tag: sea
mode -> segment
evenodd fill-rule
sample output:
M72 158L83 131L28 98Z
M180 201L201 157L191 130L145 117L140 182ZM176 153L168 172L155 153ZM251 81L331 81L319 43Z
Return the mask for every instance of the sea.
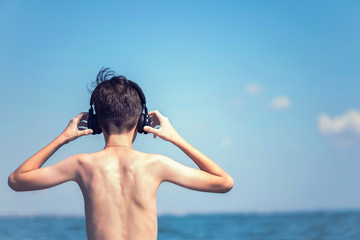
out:
M158 239L163 240L174 240L183 239L188 240L197 239L232 240L230 239L247 240L360 240L360 211L343 211L335 212L321 211L311 212L275 213L259 214L254 213L200 214L178 215L162 215L158 217ZM0 219L0 240L73 240L86 239L85 225L85 221L84 217L74 216L2 216Z

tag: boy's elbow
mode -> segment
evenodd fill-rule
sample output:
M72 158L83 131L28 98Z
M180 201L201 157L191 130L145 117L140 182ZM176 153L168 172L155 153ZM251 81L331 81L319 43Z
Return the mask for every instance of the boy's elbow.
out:
M11 189L18 192L18 191L22 191L22 190L18 184L17 183L15 173L12 173L8 178L8 184Z
M230 176L229 175L225 185L225 193L230 191L233 187L234 183L233 178Z
M233 188L234 182L231 176L227 176L224 180L223 187L221 189L220 193L226 193L228 192Z

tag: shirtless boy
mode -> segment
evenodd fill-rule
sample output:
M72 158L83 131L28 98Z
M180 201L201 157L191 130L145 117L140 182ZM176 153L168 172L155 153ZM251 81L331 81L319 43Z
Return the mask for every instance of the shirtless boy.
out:
M140 88L135 87L134 83L122 76L115 76L113 72L103 68L97 76L96 87L92 93L91 102L95 108L97 114L90 119L88 128L88 114L92 115L92 109L73 118L63 132L45 147L28 159L9 176L8 182L10 187L16 191L29 191L49 188L68 181L75 181L79 186L84 197L87 236L89 240L144 239L157 239L157 224L156 193L160 184L165 181L173 183L192 190L221 193L225 193L233 188L233 180L225 171L214 162L183 139L170 124L169 120L157 111L152 111L147 114L145 99ZM167 157L157 154L148 154L137 151L132 148L132 144L136 137L137 132L152 133L154 138L158 137L177 146L191 159L195 162L200 169L185 166ZM44 163L62 146L78 138L78 137L96 133L103 132L105 143L104 149L94 153L73 155L51 166L41 168ZM149 122L144 120L147 115Z

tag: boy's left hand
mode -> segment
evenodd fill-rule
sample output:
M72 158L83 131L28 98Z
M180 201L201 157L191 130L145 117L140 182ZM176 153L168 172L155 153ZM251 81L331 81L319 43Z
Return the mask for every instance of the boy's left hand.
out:
M64 131L59 135L64 139L65 143L67 143L78 138L79 137L91 134L93 133L93 129L81 129L87 127L87 123L88 113L86 112L81 112L79 115L70 120L69 124L68 125Z

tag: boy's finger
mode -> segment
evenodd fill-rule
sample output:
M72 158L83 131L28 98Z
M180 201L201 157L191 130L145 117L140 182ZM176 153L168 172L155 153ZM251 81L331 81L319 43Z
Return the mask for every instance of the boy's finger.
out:
M164 118L163 117L163 116L159 111L155 110L154 111L150 111L149 114L150 115L154 115L160 119Z
M158 118L156 117L151 117L150 120L151 122L155 122L160 123Z
M88 113L87 112L83 112L79 114L79 117L81 121L83 120L87 120L88 116Z
M163 116L162 115L159 111L155 110L151 110L153 111L149 111L148 114L149 115L157 116L155 115L159 116Z
M156 134L158 130L158 129L153 128L153 127L146 126L142 129L145 131L149 133L151 133Z
M88 127L86 126L88 126L87 123L83 122L81 122L77 125L80 126Z
M161 123L157 120L159 119L150 119L150 123L160 124Z
M93 130L91 129L88 129L84 130L80 130L80 134L81 136L88 135L93 133Z
M160 125L155 122L153 122L149 125L153 128L158 125Z
M149 113L148 116L151 118L149 119L155 120L153 119L158 119L158 117L153 113L154 114Z

